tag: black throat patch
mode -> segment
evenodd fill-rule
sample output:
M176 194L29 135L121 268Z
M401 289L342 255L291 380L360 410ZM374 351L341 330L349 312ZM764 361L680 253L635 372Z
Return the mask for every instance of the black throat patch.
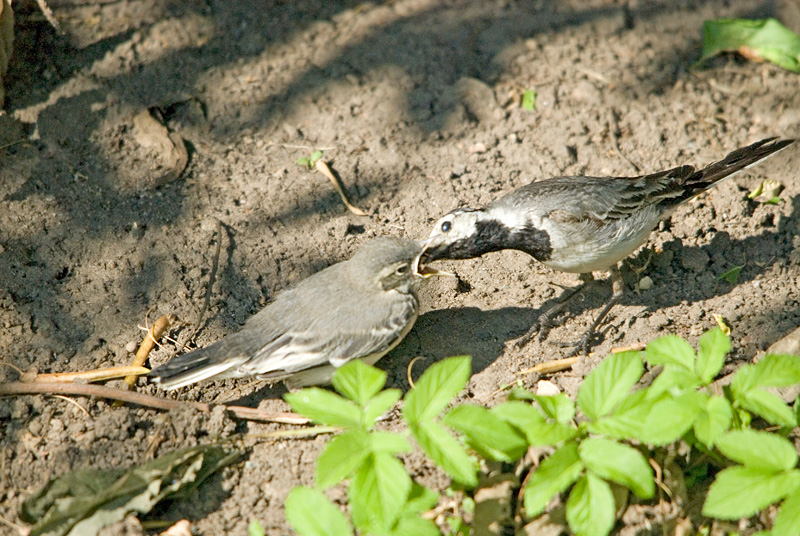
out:
M484 219L476 222L476 232L470 236L448 244L439 251L434 253L435 258L463 259L477 257L490 252L506 249L514 249L522 251L541 261L546 261L551 257L552 249L548 233L544 231L531 226L511 228L494 219Z

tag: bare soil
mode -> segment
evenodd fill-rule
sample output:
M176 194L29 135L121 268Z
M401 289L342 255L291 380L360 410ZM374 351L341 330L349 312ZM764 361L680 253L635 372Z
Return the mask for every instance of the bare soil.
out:
M223 250L210 308L192 345L204 346L232 332L278 291L349 255L367 238L379 235L426 237L434 220L459 205L478 206L527 181L563 174L634 175L687 163L706 164L739 147L768 136L800 137L800 85L796 74L727 55L697 70L703 20L721 17L776 17L800 31L800 7L791 1L617 0L402 0L383 2L297 0L292 2L131 0L127 2L48 1L65 33L57 34L31 0L16 1L15 47L6 83L5 117L0 117L0 344L3 362L27 371L60 372L130 364L144 324L169 313L183 321L169 333L183 345L193 331L207 288L217 241ZM612 348L637 344L669 332L695 340L722 315L733 330L734 346L726 371L747 361L800 324L800 152L794 146L685 206L659 228L623 271L630 292L608 318L606 340L572 369L548 378L572 396L583 378ZM19 503L49 478L75 468L126 466L144 461L152 444L156 454L234 434L249 434L247 461L209 480L192 503L175 504L153 517L166 520L190 519L199 534L244 534L251 519L260 519L268 534L288 534L282 503L292 486L312 483L314 462L327 438L259 441L256 435L286 427L233 420L221 413L161 412L89 399L36 396L0 399L0 515L16 523ZM413 367L416 378L427 365L450 355L472 354L475 368L465 399L486 400L498 387L518 380L533 387L539 377L516 375L520 370L565 355L565 350L543 341L518 349L510 345L577 277L550 271L519 252L503 252L468 261L444 263L464 280L435 280L422 291L424 313L406 340L380 362L392 386L407 390L406 368L415 355L427 357ZM142 146L133 118L148 107L158 109L165 125L186 140L190 163L180 178L162 179L160 154ZM229 381L200 384L171 396L187 400L229 401L277 411L286 410L283 387ZM294 163L318 147L337 170L353 203L371 214L362 218L347 212L327 179ZM572 340L585 329L611 292L600 282L549 339ZM747 199L747 193L767 176L785 183L782 205L766 205ZM660 531L661 519L631 510L617 526L622 532ZM446 481L417 454L405 460L410 472L426 484L441 487ZM521 109L518 97L529 87L538 93L535 112ZM153 367L166 361L177 347L171 343L150 355ZM109 533L138 535L143 529L132 519ZM744 266L735 285L718 277L738 264ZM0 365L0 381L17 381L17 371ZM138 391L159 395L158 388L140 379ZM655 283L649 290L634 290L645 275Z

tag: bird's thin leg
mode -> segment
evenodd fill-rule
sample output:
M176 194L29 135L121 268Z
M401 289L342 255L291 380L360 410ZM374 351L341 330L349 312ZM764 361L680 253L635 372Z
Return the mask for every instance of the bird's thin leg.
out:
M591 325L578 340L569 342L559 342L553 341L553 344L562 347L574 347L574 350L568 356L578 355L578 353L587 354L591 346L591 341L597 333L597 328L609 312L620 300L624 293L624 282L618 266L614 265L609 269L613 292L610 299L595 319Z
M551 328L555 326L553 319L556 315L560 314L571 301L585 290L594 280L590 272L585 274L580 274L581 284L564 292L558 299L558 303L540 315L528 331L520 338L515 341L515 346L519 348L526 345L538 335L540 340L544 338Z

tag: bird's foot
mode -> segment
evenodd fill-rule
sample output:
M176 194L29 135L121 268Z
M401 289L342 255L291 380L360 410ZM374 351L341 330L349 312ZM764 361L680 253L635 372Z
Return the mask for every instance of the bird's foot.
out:
M612 326L610 325L601 331L596 329L596 326L593 325L583 333L579 339L572 341L548 341L554 345L563 348L573 348L565 357L573 357L577 355L588 355L594 343L599 341L603 339ZM600 339L597 341L594 339Z
M515 348L521 348L525 346L533 340L536 339L540 342L544 340L552 328L558 325L552 318L563 308L559 307L558 308L554 308L542 314L525 334L514 342Z

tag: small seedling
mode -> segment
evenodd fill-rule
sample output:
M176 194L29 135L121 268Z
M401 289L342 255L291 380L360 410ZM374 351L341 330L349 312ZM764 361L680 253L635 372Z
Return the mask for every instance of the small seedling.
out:
M779 194L783 189L783 185L779 182L774 180L766 179L759 184L759 186L748 194L748 198L760 201L765 204L780 204L783 200Z
M537 95L536 91L529 89L524 92L522 97L521 106L524 110L532 111L535 110Z
M322 150L317 150L307 157L299 158L296 163L300 166L307 168L310 170L314 168L317 162L322 158L323 154Z
M744 267L744 265L737 265L722 274L717 279L722 280L732 284L737 284L742 270Z

